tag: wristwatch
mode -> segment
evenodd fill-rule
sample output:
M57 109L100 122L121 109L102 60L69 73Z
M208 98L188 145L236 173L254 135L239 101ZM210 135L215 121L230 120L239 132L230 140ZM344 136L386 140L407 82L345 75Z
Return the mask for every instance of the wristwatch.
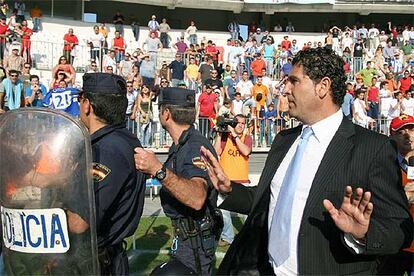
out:
M161 182L162 181L166 178L167 173L166 172L166 168L163 164L162 168L157 171L154 176L157 180Z
M236 135L232 135L232 136L234 140L238 138L240 136Z

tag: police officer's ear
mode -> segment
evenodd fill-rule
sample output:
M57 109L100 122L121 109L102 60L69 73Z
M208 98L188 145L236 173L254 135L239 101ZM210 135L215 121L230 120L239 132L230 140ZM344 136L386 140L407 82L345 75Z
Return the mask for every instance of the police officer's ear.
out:
M171 113L169 108L164 106L162 106L161 109L160 115L164 117L164 121L165 119L166 121L171 118Z

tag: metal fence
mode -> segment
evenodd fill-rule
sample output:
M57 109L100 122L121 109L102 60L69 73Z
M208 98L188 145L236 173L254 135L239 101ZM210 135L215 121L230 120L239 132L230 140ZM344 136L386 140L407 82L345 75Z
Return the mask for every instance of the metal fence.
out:
M294 119L279 118L281 119L258 119L248 120L247 126L245 131L251 135L253 139L253 147L258 148L266 148L270 147L275 137L280 131L298 126L300 122ZM135 120L127 119L127 128L139 138L144 147L157 149L168 148L172 143L172 139L168 133L160 126L159 122L155 120L147 124L140 124L139 119ZM212 143L214 142L217 131L213 127L212 120L207 118L199 118L194 125L201 133L204 136ZM390 134L389 127L392 119L388 118L382 118L377 120L372 124L362 126L371 130L388 136Z

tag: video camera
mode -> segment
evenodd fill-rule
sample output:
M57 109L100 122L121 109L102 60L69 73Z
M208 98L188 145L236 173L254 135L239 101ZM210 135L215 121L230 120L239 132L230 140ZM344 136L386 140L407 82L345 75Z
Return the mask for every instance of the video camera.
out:
M230 126L234 128L237 126L238 122L236 118L229 118L225 116L218 116L216 125L217 127L217 131L222 133L229 132L227 126Z

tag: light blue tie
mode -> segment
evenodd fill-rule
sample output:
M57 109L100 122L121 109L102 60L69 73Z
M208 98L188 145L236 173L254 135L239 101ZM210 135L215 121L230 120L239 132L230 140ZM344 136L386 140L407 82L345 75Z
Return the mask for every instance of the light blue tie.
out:
M272 261L278 266L284 263L288 259L290 252L290 237L291 225L293 202L299 174L300 173L302 157L309 139L312 134L313 136L313 131L311 127L304 128L294 155L287 169L277 200L273 216L269 235L268 248L269 255Z

